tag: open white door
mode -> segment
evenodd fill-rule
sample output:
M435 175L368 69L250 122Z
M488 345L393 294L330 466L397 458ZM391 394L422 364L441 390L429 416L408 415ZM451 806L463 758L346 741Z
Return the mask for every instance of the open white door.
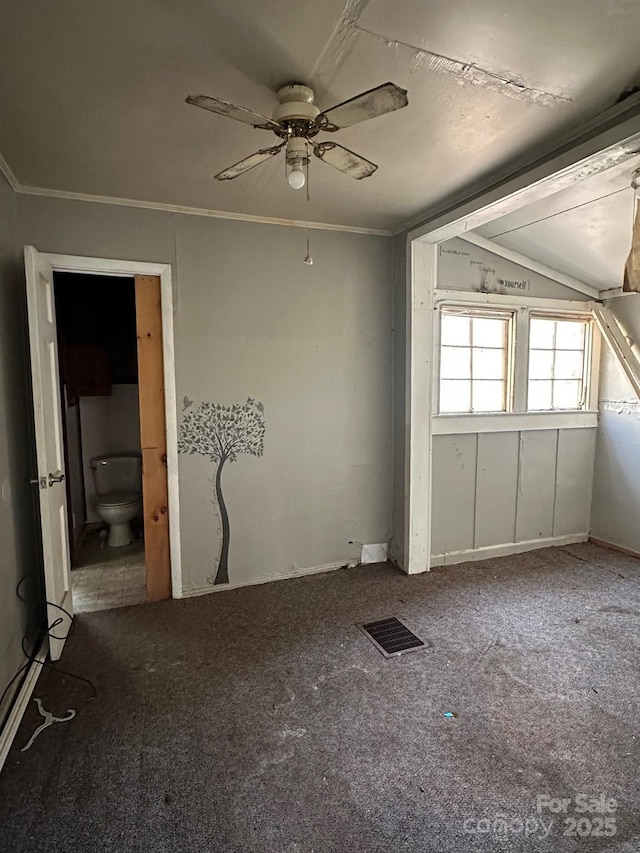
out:
M52 268L32 246L26 246L25 251L26 282L38 474L38 486L40 502L48 626L52 626L60 620L50 632L49 645L51 659L56 661L60 657L70 625L68 615L73 616L70 577L70 555L68 537L66 489L64 482L64 455L53 277Z

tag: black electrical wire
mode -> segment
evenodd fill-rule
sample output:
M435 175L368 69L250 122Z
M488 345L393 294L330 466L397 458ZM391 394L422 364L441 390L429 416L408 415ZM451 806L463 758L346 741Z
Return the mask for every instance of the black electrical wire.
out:
M59 625L64 623L64 616L59 616L49 625L45 622L47 628L40 628L33 642L29 643L29 628L24 634L21 641L22 650L27 660L17 671L7 684L0 697L0 707L14 683L27 668L34 663L47 668L59 674L74 678L87 684L91 688L92 694L87 701L91 701L97 697L97 691L95 685L90 679L72 672L60 668L45 660L37 660L37 655L45 638L64 640L71 636L76 627L75 618L63 607L47 600L44 605L57 609L69 619L69 625L66 634L62 636L52 633ZM29 577L25 575L21 578L16 587L16 595L22 601L29 604L39 603L23 594L20 587Z

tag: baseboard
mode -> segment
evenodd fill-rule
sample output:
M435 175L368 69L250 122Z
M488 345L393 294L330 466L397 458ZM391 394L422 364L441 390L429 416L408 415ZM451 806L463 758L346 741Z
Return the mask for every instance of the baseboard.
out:
M640 560L640 553L631 549L594 537L589 537L589 542L595 545L606 549L615 551Z
M265 576L241 582L216 585L208 585L204 587L198 587L183 591L183 598L194 597L202 595L268 583L281 580L287 580L310 575L329 572L344 568L352 568L361 564L357 560L348 560L306 568L297 568L286 574Z
M48 652L48 645L43 642L30 667L14 702L13 706L0 735L0 771L1 771L19 727L21 721L29 702L42 668L42 663L45 659Z
M588 541L589 537L587 533L537 539L464 550L434 555L431 559L431 567L444 566L473 561L477 561L516 554L538 549L579 543Z

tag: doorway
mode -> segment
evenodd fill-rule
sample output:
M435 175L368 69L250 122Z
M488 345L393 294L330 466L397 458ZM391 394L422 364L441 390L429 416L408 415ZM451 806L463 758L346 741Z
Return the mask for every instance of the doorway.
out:
M142 603L146 600L144 523L143 519L136 313L136 287L134 277L119 277L53 272L67 499L67 515L71 561L71 578L74 613L80 613Z
M70 544L65 475L66 462L63 435L53 272L68 272L115 277L135 277L137 355L140 377L139 394L146 598L153 601L182 595L180 559L177 445L177 421L174 366L172 277L170 265L40 253L33 246L25 246L25 261L36 444L37 475L32 481L38 488L40 510L47 612L50 622L56 624L58 633L49 637L49 649L52 661L61 656L73 616Z

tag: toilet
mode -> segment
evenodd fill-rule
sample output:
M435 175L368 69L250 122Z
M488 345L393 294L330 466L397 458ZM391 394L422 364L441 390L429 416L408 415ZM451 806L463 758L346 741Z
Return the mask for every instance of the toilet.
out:
M130 522L142 513L142 504L141 455L137 453L121 453L94 457L89 460L96 493L94 507L99 517L109 525L107 543L108 547L121 547L131 544L135 539L131 529Z

